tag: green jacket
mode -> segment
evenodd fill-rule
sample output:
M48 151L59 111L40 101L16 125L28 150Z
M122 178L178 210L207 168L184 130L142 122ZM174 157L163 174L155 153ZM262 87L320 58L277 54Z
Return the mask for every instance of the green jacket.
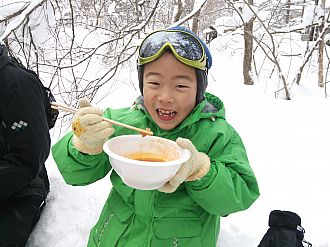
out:
M220 224L220 217L239 211L247 209L259 196L258 185L254 174L249 164L243 144L238 134L225 120L223 103L215 96L206 92L206 100L200 103L184 121L174 129L166 131L159 128L152 119L145 109L141 100L131 108L117 109L107 109L104 113L105 117L144 129L148 127L153 131L154 135L174 140L179 137L189 138L199 151L207 153L211 160L211 169L201 180L182 183L175 192L168 194L154 190L150 191L136 190L125 185L115 171L111 170L111 165L105 153L94 155L86 155L81 153L74 148L71 141L72 133L66 134L52 149L54 158L62 175L67 183L73 185L84 185L92 183L104 177L111 171L110 179L113 186L97 223L90 232L88 247L170 247L174 246L183 247L216 247ZM114 136L137 133L121 127L113 126L116 130Z

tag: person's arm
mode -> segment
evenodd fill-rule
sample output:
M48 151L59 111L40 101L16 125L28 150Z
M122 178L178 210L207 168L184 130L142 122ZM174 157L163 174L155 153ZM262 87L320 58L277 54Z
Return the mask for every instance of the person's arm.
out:
M245 149L240 137L233 128L229 126L226 133L217 137L214 141L208 152L211 162L210 170L206 175L199 180L185 183L189 195L202 207L207 211L212 214L223 216L235 212L247 209L259 196L259 190L256 178L250 166Z
M10 68L8 81L3 80L3 88L1 103L1 122L0 131L1 141L0 170L0 200L3 200L13 195L29 184L32 179L36 177L48 156L50 147L50 140L42 96L38 85L33 76L14 69Z
M94 182L102 178L109 172L111 168L108 157L104 152L95 155L91 155L85 154L77 150L74 146L72 142L73 137L73 133L71 132L67 134L52 147L52 153L54 160L55 160L59 170L63 177L66 183L72 185L86 185Z
M72 123L72 130L74 131L67 134L53 146L52 153L58 167L66 183L72 185L86 185L94 182L104 177L111 169L110 163L107 155L103 151L103 145L105 142L115 131L111 124L102 120L103 111L96 107L92 106L87 98L79 99L79 109L74 115ZM105 113L110 119L110 109L107 109Z

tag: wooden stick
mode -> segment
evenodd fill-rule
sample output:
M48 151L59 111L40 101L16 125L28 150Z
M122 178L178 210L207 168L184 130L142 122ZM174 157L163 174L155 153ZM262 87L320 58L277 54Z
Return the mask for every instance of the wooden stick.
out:
M126 128L140 132L143 135L153 135L153 132L147 129L146 130L129 125L109 119L105 118L103 118L103 121L109 122L109 123ZM77 112L77 109L69 106L64 105L54 102L51 103L51 108L68 112L73 114Z
M51 104L51 108L64 111L68 112L73 114L76 113L77 109L64 105L58 104L60 103L52 102Z

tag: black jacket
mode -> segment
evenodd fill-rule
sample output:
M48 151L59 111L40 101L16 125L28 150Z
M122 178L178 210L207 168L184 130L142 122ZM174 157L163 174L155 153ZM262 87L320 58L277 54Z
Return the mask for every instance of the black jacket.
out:
M9 63L9 59L5 47L0 45L0 205L2 200L7 200L12 198L23 197L31 195L38 195L45 199L49 191L49 183L46 169L44 164L49 154L50 148L50 139L41 88L33 75L20 68Z

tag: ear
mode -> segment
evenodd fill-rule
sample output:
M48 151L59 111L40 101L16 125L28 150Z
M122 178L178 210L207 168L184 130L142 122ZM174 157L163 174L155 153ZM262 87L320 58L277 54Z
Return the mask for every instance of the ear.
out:
M139 83L139 88L142 96L143 94L143 80L144 66L142 65L138 65L140 66L137 66L138 77Z

